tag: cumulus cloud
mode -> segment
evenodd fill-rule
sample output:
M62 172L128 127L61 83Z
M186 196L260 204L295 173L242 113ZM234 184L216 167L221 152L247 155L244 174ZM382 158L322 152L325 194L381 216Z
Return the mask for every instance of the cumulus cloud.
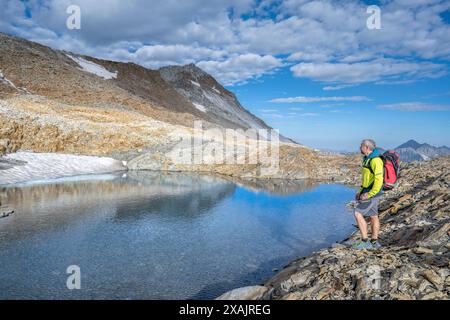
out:
M226 52L222 50L212 50L208 48L183 45L154 45L152 46L144 46L140 48L134 53L130 54L129 57L147 67L156 68L166 65L175 65L193 63L202 59L221 59L226 56Z
M150 1L144 0L125 1L119 0L48 0L44 3L39 0L29 0L27 6L35 23L45 28L65 33L69 33L88 42L92 45L101 44L108 44L124 40L168 44L189 44L195 41L200 44L225 43L231 34L229 29L223 28L230 24L229 9L233 8L235 15L250 10L253 0L193 0L187 1L165 0L154 0ZM82 28L75 32L66 30L65 24L68 16L66 10L69 5L77 5L81 8Z
M354 102L365 101L370 101L370 99L364 96L345 96L323 97L313 97L297 96L299 97L278 98L270 100L269 102L282 103L296 103L300 102L305 103L322 102L327 101L337 102L342 101L350 101Z
M269 55L262 56L250 53L241 55L234 56L224 61L202 61L196 64L197 66L210 73L227 84L233 84L263 75L263 74L268 73L275 68L283 66L281 60Z
M363 82L376 81L381 79L402 77L417 78L436 78L444 75L448 72L441 66L443 65L427 62L408 62L391 59L378 59L373 61L356 63L300 63L292 67L291 70L296 77L304 77L323 82L361 83Z
M445 0L386 0L381 2L382 16L382 29L370 30L366 28L367 5L364 1L304 0L195 0L187 1L165 0L136 0L132 1L112 0L29 0L25 2L14 0L1 0L0 31L16 35L57 48L107 59L136 62L152 68L170 64L196 63L219 78L225 84L236 84L256 78L290 63L293 75L327 83L327 90L341 89L340 85L373 82L399 83L403 81L440 77L446 74L447 65L450 60L450 26L440 15L450 9L450 2ZM68 5L79 5L81 9L82 30L70 30L66 29L67 9Z
M404 103L385 104L377 106L382 109L388 110L403 111L449 111L450 109L450 105L448 104L434 104L418 102L402 102Z
M323 61L327 61L331 59L332 58L332 54L327 54L323 52L304 52L300 51L291 54L285 59L288 61L310 61L314 62Z

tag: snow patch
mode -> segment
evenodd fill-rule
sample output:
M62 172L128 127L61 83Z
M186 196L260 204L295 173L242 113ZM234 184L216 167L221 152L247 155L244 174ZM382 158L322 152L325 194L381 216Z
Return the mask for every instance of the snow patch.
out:
M215 86L212 88L216 93L221 94L221 92L217 89L216 88Z
M17 90L19 89L14 85L14 83L5 77L1 71L0 73L0 82L4 82L6 84L11 86Z
M112 79L112 78L116 79L117 77L117 71L113 73L109 71L102 66L90 61L84 59L80 57L75 57L68 54L66 54L67 56L73 60L81 67L83 71L91 73L96 75L105 79Z
M128 170L122 165L121 161L106 157L84 156L66 154L46 153L18 152L17 153L9 154L3 157L3 159L10 160L16 160L25 161L26 165L18 165L6 170L0 170L0 185L17 183L38 180L45 180L87 174L107 173Z
M202 86L199 84L199 83L192 80L190 82L194 85L200 87Z
M194 103L192 104L199 110L203 112L206 112L206 107L200 104Z

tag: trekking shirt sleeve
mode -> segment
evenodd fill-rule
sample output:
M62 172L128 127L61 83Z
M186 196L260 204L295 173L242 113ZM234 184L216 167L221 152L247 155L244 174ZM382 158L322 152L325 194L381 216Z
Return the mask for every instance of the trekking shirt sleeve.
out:
M381 158L380 157L376 157L371 160L370 165L372 169L374 176L374 181L372 187L372 188L368 193L368 197L370 198L379 193L382 187L383 183L383 162Z

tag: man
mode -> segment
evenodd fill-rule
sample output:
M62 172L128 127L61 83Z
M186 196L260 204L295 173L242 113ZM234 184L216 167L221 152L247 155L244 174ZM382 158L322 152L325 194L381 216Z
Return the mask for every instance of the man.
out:
M375 249L381 246L378 241L378 237L380 228L380 224L378 216L378 207L379 197L382 193L383 177L383 162L380 157L380 153L376 146L376 142L370 139L364 139L360 146L360 152L364 155L363 159L362 176L362 184L355 198L358 202L354 212L355 218L361 234L362 240L355 244L354 247L359 250L366 249ZM365 217L370 217L372 232L370 242L368 238L368 232Z

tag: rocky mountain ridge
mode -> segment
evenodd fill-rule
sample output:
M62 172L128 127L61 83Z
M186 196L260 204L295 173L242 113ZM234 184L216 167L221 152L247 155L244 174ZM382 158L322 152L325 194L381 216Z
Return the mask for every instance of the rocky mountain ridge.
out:
M414 140L410 140L394 149L399 153L402 161L406 162L419 161L424 161L432 159L437 157L450 155L450 148L444 146L436 147L426 143L419 143Z
M300 145L280 135L279 170L269 176L260 174L264 165L259 162L251 165L249 160L244 165L208 163L194 164L180 164L173 161L170 156L180 151L179 142L185 138L204 141L201 150L219 148L225 149L231 143L227 141L216 141L207 130L217 128L222 131L226 129L271 129L265 123L243 108L233 93L224 88L212 77L194 65L165 67L158 70L151 70L135 64L103 60L54 49L22 39L0 33L0 69L2 74L0 84L0 153L22 151L61 153L110 157L127 162L130 169L143 169L177 171L202 171L242 177L264 177L296 179L301 178L325 178L344 179L357 169L359 162L356 156L331 155ZM237 158L246 159L257 152L251 138L240 143L246 147L245 153L237 154ZM201 120L202 128L197 130L193 124Z

